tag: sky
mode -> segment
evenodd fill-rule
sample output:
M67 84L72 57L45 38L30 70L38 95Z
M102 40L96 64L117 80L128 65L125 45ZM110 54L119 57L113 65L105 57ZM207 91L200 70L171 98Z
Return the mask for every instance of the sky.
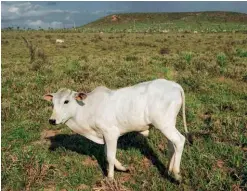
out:
M229 11L247 13L247 2L241 1L237 2L233 1L218 2L214 1L203 1L199 2L193 1L189 2L181 1L145 1L141 2L125 1L79 1L64 1L60 2L52 1L20 1L16 2L12 1L1 1L1 28L12 27L30 28L37 29L40 27L46 29L50 27L53 28L69 28L74 26L81 26L105 16L111 14L135 12L183 12L206 11Z

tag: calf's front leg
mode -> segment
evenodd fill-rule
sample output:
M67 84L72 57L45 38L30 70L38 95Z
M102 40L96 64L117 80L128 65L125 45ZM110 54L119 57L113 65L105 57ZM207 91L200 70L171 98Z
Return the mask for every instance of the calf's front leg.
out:
M118 136L114 136L111 134L109 134L103 137L105 137L106 148L106 152L108 164L108 178L113 179L114 179L114 166L116 162L116 156L117 144Z
M116 169L120 171L124 171L125 172L129 170L121 164L116 158L115 160L115 164L114 164ZM105 154L107 157L107 147L105 143L105 150L104 148Z

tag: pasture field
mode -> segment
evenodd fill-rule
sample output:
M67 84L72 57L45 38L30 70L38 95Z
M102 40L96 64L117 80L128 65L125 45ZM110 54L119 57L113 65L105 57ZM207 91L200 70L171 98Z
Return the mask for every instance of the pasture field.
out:
M171 32L161 34L157 33L61 33L41 31L2 31L2 64L2 100L1 107L2 143L1 154L2 190L90 190L94 189L103 190L189 190L231 190L238 191L247 189L247 71L247 35L243 33L197 33L199 34ZM132 133L125 135L119 139L118 145L117 158L131 169L129 173L115 171L116 183L111 185L106 181L102 181L107 168L103 145L98 145L72 132L65 125L51 126L48 121L52 111L50 104L42 99L44 94L54 92L63 87L78 91L90 92L96 87L102 85L114 89L132 85L141 82L159 78L164 78L178 82L184 88L186 97L186 113L188 128L194 138L194 143L191 147L186 143L182 158L181 171L184 181L178 185L165 175L166 166L168 161L167 154L167 139L157 130L152 127L149 138L145 138L138 134ZM39 48L36 52L31 64L29 50L21 36ZM177 122L177 128L184 133L181 113ZM54 43L57 38L66 40L62 45Z

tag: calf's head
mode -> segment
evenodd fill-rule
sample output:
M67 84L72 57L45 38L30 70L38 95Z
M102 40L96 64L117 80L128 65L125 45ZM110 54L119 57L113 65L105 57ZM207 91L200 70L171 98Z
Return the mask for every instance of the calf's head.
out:
M81 101L83 101L87 96L86 94L81 92L79 93L72 91L68 89L61 89L57 91L59 92L54 93L46 94L43 98L48 101L52 102L53 107L53 111L51 116L49 120L49 123L53 125L61 124L62 123L66 123L70 118L74 117L77 111L77 106L80 105L81 105Z

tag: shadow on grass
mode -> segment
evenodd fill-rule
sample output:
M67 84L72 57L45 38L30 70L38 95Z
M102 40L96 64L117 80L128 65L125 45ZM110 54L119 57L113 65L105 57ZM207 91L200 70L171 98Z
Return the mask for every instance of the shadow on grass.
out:
M69 150L85 155L96 158L101 168L104 175L108 174L107 173L107 163L104 151L104 145L97 144L80 135L76 134L69 135L65 134L60 134L50 137L51 145L49 150L54 151L58 148L62 147ZM126 150L129 148L136 148L140 150L142 154L146 156L157 168L162 177L167 179L172 182L175 182L171 177L167 176L167 170L163 163L159 160L157 155L149 145L146 138L140 134L133 132L134 133L129 133L119 138L118 143L118 149L122 149Z

